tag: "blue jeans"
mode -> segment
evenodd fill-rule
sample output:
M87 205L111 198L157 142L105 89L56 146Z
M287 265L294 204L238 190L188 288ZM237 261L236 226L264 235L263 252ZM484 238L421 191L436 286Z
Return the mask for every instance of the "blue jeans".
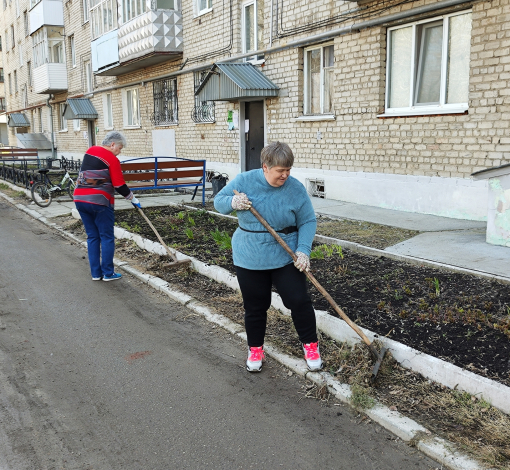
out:
M113 207L81 202L76 202L75 204L83 222L87 236L88 255L92 278L99 278L103 276L112 276L114 273L114 267L113 260L115 248L114 223L115 220Z

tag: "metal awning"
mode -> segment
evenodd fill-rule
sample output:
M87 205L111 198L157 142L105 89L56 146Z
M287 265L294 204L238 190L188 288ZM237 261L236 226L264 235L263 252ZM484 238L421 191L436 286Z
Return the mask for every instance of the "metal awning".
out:
M226 64L214 64L213 66L194 94L198 97L200 101L226 101L260 97L273 97L278 96L279 88L270 80L257 68L250 63L230 63Z
M510 174L510 164L505 164L500 166L496 167L489 168L475 172L471 174L474 180L482 180L497 177L504 176Z
M65 119L70 120L76 119L93 120L98 118L98 114L92 103L90 99L84 98L69 98L66 102L64 109L63 115Z
M28 119L25 115L24 113L13 113L8 115L8 126L11 127L30 127L30 123Z

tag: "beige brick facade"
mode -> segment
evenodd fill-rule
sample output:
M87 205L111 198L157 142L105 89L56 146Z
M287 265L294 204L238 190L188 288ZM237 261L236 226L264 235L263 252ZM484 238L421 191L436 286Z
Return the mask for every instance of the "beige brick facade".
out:
M386 87L387 29L392 23L317 40L316 44L332 44L334 51L332 100L334 117L328 120L303 120L305 92L304 66L306 49L313 42L268 53L260 70L281 89L279 96L265 99L265 142L281 140L289 143L295 152L295 175L304 182L311 177L325 180L327 197L408 210L479 219L484 217L485 183L473 183L469 177L472 172L510 162L510 0L492 0L472 3L409 18L408 23L455 11L472 11L471 50L469 69L468 114L458 113L392 117L384 116ZM86 122L82 121L77 132L69 122L68 131L58 132L58 104L71 97L87 96L91 99L99 115L94 124L99 142L106 133L103 104L105 93L112 93L113 128L124 131L128 140L125 156L152 156L152 131L156 129L174 129L177 156L185 158L206 158L211 168L234 175L243 168L242 144L244 137L239 130L228 130L227 117L229 109L243 114L244 104L238 101L215 103L216 123L194 123L191 117L195 101L193 69L201 65L208 67L215 62L242 53L243 2L221 3L213 1L212 10L197 16L192 0L182 0L183 54L166 62L117 76L94 76L93 93L86 93L84 62L91 58L91 35L89 23L83 21L83 2L71 0L63 4L68 90L52 98L57 154L80 156L87 149ZM356 23L401 11L411 11L418 6L439 3L430 0L413 2L380 11L380 4L317 0L280 3L277 18L276 1L265 0L258 10L262 48L274 47ZM16 71L19 92L6 93L9 112L23 110L32 122L31 133L40 130L38 107L44 106L48 95L36 94L28 85L28 103L23 103L22 86L28 83L27 61L31 60L32 44L24 29L24 12L29 10L28 0L19 0L19 17L16 11L16 0L9 0L0 20L5 80ZM178 125L156 127L150 120L154 111L153 78L176 72L178 95ZM138 128L124 128L126 110L122 97L130 83L139 91L141 123ZM76 45L76 67L71 65L70 36ZM15 30L15 46L4 40L12 25ZM10 144L16 145L15 134L10 130ZM270 40L271 17L273 21L273 36Z

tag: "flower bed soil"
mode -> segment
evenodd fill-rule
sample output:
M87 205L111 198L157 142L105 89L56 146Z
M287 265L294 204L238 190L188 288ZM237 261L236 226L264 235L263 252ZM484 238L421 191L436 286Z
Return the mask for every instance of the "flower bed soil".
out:
M338 254L319 259L312 259L312 273L340 306L355 322L383 336L389 337L414 348L510 386L510 285L473 276L409 264L384 258L343 250L343 258ZM145 209L146 214L169 245L206 263L219 265L233 273L231 250L219 247L213 240L211 232L216 229L232 234L237 225L235 220L213 215L204 211L196 211L175 207ZM116 213L117 224L152 240L157 240L153 232L135 211L120 211ZM310 285L315 308L335 314L325 299Z

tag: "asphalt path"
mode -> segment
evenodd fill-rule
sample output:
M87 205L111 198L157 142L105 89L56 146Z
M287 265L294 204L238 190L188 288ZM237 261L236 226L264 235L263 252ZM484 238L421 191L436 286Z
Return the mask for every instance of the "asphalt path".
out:
M305 382L270 359L261 374L249 374L244 368L247 347L236 338L129 276L115 282L93 282L90 277L85 251L59 234L0 199L0 470L93 469L97 470L238 469L270 469L429 470L440 466L349 407L331 402L326 407L316 400L303 397Z

